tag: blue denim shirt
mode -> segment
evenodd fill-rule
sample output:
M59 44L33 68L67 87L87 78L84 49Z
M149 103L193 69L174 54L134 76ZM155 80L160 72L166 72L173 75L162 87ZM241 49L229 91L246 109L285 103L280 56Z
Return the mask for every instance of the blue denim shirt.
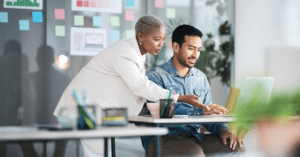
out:
M149 80L153 81L158 85L165 89L169 89L169 91L173 87L177 94L184 95L188 95L192 94L200 97L200 102L206 105L210 105L212 104L209 84L206 75L202 72L194 67L189 70L188 74L184 77L180 74L178 72L175 68L172 62L171 58L167 63L160 65L155 68L151 70L146 74ZM199 129L199 125L195 124L190 125L167 125L162 127L168 127L170 135L176 136L182 132L186 131L190 132L201 142L203 135ZM178 102L174 104L175 115L185 115L198 114L203 115L203 109L195 107L186 103ZM202 124L205 128L213 134L219 134L223 128L228 128L226 124ZM146 151L148 146L152 141L153 141L154 137L142 137L143 146Z

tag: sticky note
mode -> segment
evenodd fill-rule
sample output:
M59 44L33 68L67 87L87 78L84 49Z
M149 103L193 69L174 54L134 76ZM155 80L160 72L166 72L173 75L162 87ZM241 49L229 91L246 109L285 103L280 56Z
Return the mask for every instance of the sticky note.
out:
M135 7L135 0L126 0L126 7Z
M135 31L133 30L126 30L126 38L131 38L135 36Z
M39 23L43 22L43 16L42 12L32 12L33 23L34 22L38 22Z
M111 36L111 40L113 41L120 40L120 34L119 30L111 30L111 34L110 32Z
M0 22L3 23L8 23L8 13L6 12L0 12Z
M56 36L65 36L65 26L55 26L55 32Z
M94 8L96 7L96 2L94 1L89 2L92 4L90 6Z
M29 26L29 20L19 20L19 30L22 31L28 31L30 29Z
M89 7L90 3L89 5L89 1L84 1L84 5L83 3L84 7Z
M102 25L102 17L98 16L94 16L93 19L93 26L96 27L101 27Z
M175 9L171 8L167 8L166 10L166 14L167 18L173 18L171 19L175 18Z
M64 20L65 18L65 10L63 9L55 9L55 19L58 20Z
M114 26L119 27L120 25L120 21L118 16L112 16L114 17L110 17L110 22L111 26Z
M84 16L80 15L75 15L74 18L74 25L77 26L84 26Z
M96 3L96 7L99 8L103 8L103 2L101 1L97 1Z
M109 8L109 2L103 2L103 8Z
M77 7L82 7L83 5L83 1L77 1Z
M155 7L159 8L163 8L164 6L164 0L155 0Z
M125 14L125 20L128 21L134 21L134 17L135 15L134 11L126 11Z

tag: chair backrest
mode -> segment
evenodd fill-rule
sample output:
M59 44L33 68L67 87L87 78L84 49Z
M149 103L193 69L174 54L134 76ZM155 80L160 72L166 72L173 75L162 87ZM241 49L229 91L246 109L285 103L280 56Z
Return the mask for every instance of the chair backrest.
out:
M145 102L141 111L138 115L139 116L147 115L148 109L146 105L146 102Z

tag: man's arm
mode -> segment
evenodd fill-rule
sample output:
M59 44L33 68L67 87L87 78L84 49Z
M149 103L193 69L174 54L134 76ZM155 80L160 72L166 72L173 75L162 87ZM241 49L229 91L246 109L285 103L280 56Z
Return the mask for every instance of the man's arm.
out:
M192 105L202 109L202 110L204 109L205 111L209 111L210 109L209 107L201 103L200 102L198 97L194 95L180 95L176 94L178 97L177 102L184 102ZM161 77L158 73L153 70L150 70L150 71L146 73L146 75L150 81L152 81L158 85L159 86L163 88L164 88L164 83Z
M198 114L200 114L204 115L208 113L211 114L213 113L220 114L220 112L224 113L229 111L223 107L220 106L212 103L209 83L206 77L206 91L207 91L204 97L203 104L210 106L211 110L209 111L204 111L204 113L202 109L197 109ZM229 129L226 124L223 123L219 124L203 124L204 127L213 134L217 134L220 135L221 131L221 130L226 129L230 130Z

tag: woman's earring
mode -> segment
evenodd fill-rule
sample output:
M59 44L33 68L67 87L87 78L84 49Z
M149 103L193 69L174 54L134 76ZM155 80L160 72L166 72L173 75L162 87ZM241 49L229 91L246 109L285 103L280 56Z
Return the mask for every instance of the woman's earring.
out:
M142 43L142 41L140 41L140 46Z

